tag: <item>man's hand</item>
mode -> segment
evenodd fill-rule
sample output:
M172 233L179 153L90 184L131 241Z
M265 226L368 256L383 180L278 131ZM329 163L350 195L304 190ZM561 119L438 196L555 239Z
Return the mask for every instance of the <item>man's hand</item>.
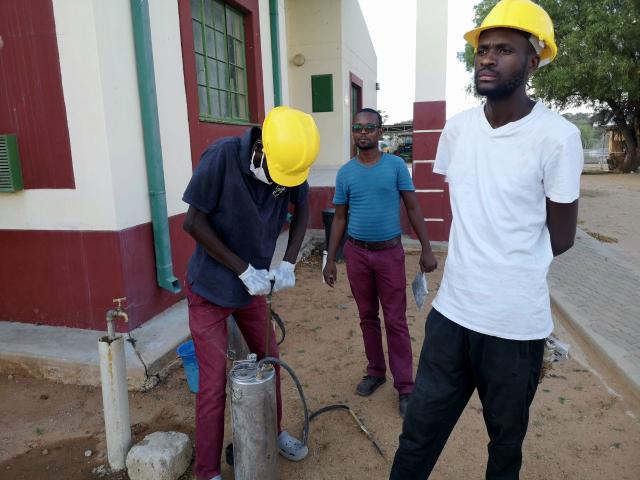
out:
M335 261L327 261L327 262L323 271L323 276L326 284L333 288L336 280L337 280L337 269Z
M431 250L427 251L423 249L421 254L419 263L421 271L427 273L431 272L437 269L438 263L436 258Z
M283 260L276 269L269 271L268 276L269 280L275 280L273 291L274 293L285 289L295 287L295 264Z
M264 269L256 270L253 266L249 264L246 270L238 276L245 286L249 294L253 296L264 295L268 295L271 291L271 283L268 277L268 271Z

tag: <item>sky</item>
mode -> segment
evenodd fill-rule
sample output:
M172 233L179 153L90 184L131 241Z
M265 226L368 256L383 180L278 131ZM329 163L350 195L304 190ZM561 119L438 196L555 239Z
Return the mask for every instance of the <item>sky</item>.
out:
M358 0L370 33L378 61L378 78L381 88L378 92L378 109L384 110L389 116L387 123L395 123L412 118L415 93L416 20L415 22L416 0ZM466 72L463 65L457 58L456 54L464 49L465 42L462 35L473 27L473 7L479 0L455 0L455 13L449 8L448 21L447 60L447 119L459 112L479 104L477 99L465 93L465 89L470 81L470 74Z

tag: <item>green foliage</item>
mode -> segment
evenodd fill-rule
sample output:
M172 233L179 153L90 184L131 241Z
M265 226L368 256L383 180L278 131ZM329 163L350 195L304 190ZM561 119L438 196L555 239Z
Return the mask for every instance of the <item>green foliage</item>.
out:
M640 134L640 0L537 0L539 4L547 11L553 20L559 52L557 57L551 64L540 69L530 79L531 95L559 108L586 105L597 111L601 124L614 121L624 136L628 154L623 170L628 171L637 168L640 161L640 150L637 145ZM476 25L480 23L498 0L481 0L474 8ZM473 68L473 50L469 45L459 56L470 72Z
M578 113L574 114L563 114L564 117L575 125L580 129L583 148L587 149L596 148L604 145L604 140L605 132L603 127L594 126L595 119L593 116L586 113Z

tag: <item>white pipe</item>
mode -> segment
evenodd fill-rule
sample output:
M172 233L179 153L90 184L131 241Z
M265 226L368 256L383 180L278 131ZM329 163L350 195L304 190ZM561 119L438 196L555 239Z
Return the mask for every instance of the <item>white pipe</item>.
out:
M103 405L105 425L108 461L111 469L115 471L124 469L126 465L126 457L131 445L131 433L124 346L124 338L120 336L112 340L107 337L102 337L98 343L99 350Z

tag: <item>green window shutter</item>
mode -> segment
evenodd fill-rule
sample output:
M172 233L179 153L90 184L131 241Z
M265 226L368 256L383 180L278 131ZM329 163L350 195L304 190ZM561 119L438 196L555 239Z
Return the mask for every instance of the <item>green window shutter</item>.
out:
M17 140L15 135L0 135L0 192L15 192L23 189L23 182L17 144Z
M312 112L333 112L333 89L332 74L325 74L323 75L314 75L311 77L312 99Z

